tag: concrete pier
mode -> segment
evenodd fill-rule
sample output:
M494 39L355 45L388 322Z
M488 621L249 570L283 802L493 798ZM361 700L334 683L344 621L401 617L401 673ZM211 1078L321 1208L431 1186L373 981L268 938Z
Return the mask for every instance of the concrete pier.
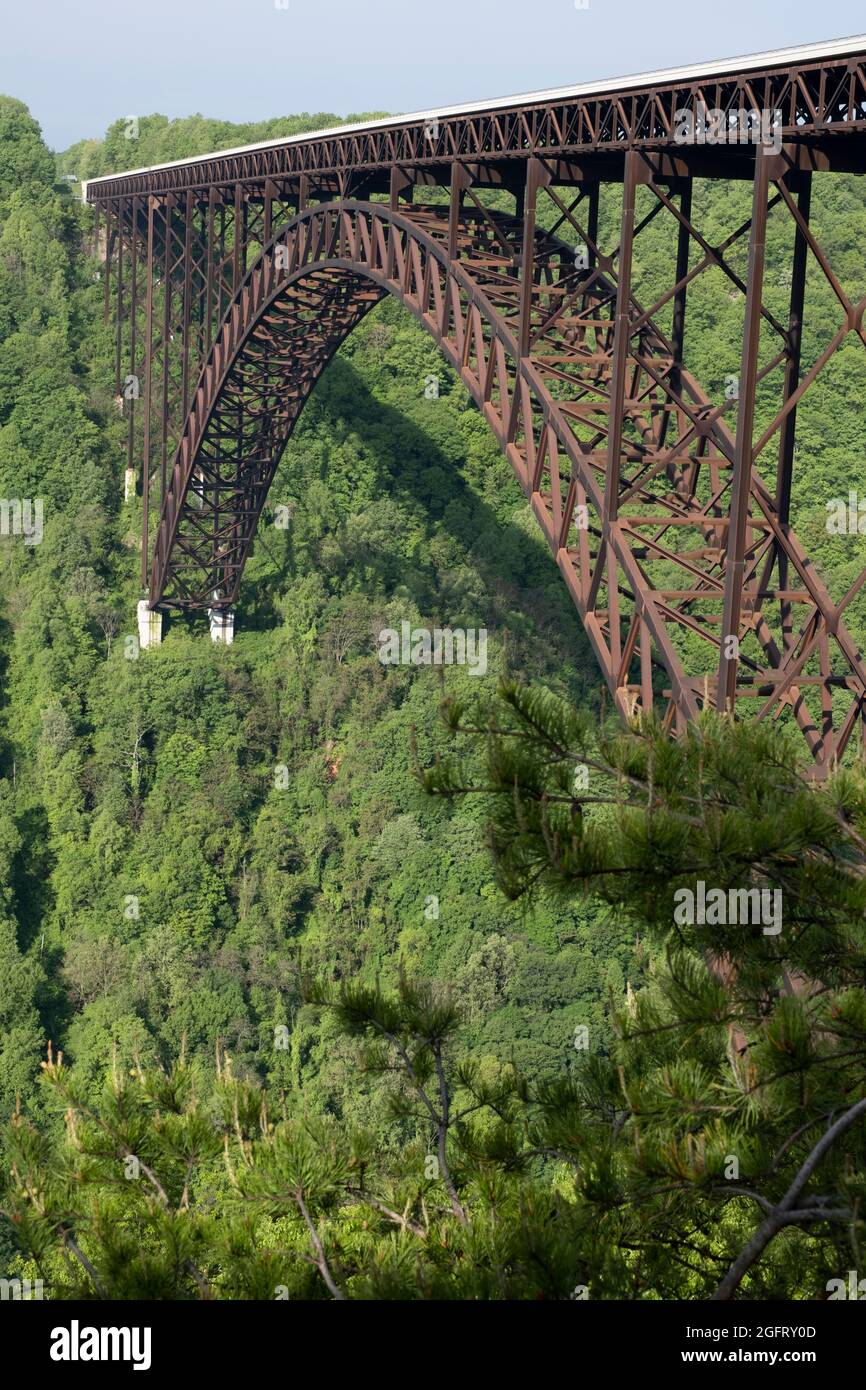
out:
M212 642L228 645L233 644L234 634L235 611L233 607L226 609L208 609L208 616Z
M137 606L137 613L139 640L141 650L160 645L162 633L162 615L160 611L151 609L146 600L141 600Z

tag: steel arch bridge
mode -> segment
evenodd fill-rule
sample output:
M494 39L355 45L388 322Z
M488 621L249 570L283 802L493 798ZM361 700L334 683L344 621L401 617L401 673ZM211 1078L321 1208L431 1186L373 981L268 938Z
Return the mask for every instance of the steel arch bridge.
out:
M836 601L790 524L798 407L831 358L852 339L866 349L865 300L851 299L812 229L813 176L866 172L866 37L671 72L345 127L90 180L83 196L96 207L96 243L104 262L105 316L114 317L116 390L128 420L127 484L140 488L143 520L142 577L151 610L231 610L280 455L314 385L340 344L376 302L392 294L427 328L481 410L533 509L584 625L611 693L625 715L653 707L677 731L706 705L796 721L820 775L840 757L857 732L866 743L866 660L845 622L866 579L864 568ZM723 395L689 370L689 349L696 338L687 309L701 277L739 305L736 360L722 363L732 387ZM699 223L702 180L749 180L751 212L723 236ZM802 360L808 273L830 286L839 314L811 364ZM665 253L650 303L638 298L640 236L661 218ZM765 274L774 236L785 266L783 312Z

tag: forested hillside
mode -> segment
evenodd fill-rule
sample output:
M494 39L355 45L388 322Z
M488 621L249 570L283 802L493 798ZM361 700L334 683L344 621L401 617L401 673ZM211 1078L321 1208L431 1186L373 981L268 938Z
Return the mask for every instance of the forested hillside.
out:
M212 1058L219 1038L241 1068L303 1090L319 1107L367 1107L351 1065L297 1001L296 960L393 979L400 957L426 974L455 981L470 1008L472 1046L511 1052L533 1070L567 1066L574 1027L589 1009L600 1025L605 989L622 994L630 953L628 936L593 910L509 907L494 890L475 812L430 805L409 775L413 725L424 757L432 748L441 693L433 670L382 667L373 638L380 628L403 620L488 628L490 673L509 668L586 702L598 700L597 677L578 619L490 434L422 331L394 305L382 305L353 336L310 401L270 499L291 509L289 529L266 526L248 574L234 647L212 645L204 622L171 624L161 648L127 661L122 637L134 629L137 559L130 507L123 506L124 429L111 401L110 332L102 327L98 265L82 251L88 213L55 183L54 164L21 106L4 104L0 313L0 491L46 499L44 544L2 547L5 908L9 970L16 972L3 1039L3 1109L31 1092L44 1039L51 1037L99 1084L114 1045L124 1061L174 1056L185 1036L190 1051ZM174 130L146 121L134 164L267 133L193 120ZM89 155L87 171L131 157L122 137ZM290 1025L291 1050L274 1051L274 1027ZM424 397L430 372L443 377L439 399ZM447 683L471 689L475 677L455 668ZM289 768L288 788L275 786L281 765Z
M123 503L124 426L113 405L113 331L102 323L101 267L89 252L90 215L63 181L334 123L334 115L293 117L253 126L144 117L133 140L120 119L103 141L84 141L55 161L22 104L0 98L0 495L45 499L44 542L28 547L9 537L0 541L0 1113L20 1110L48 1132L59 1123L36 1082L49 1039L73 1066L81 1097L97 1101L108 1069L195 1064L199 1097L218 1091L220 1059L229 1054L235 1080L268 1088L292 1116L334 1117L387 1143L392 1124L387 1074L360 1072L344 1018L308 999L302 975L397 989L400 973L453 988L463 1008L455 1045L487 1076L512 1063L533 1085L577 1075L576 1029L588 1026L601 1056L615 1045L609 1001L619 1006L645 979L634 918L599 898L560 894L510 902L497 886L476 798L429 796L412 774L414 755L427 766L442 743L439 682L433 670L381 665L374 634L403 621L489 630L489 674L484 682L460 667L447 671L446 693L467 700L500 675L543 686L598 723L601 681L581 625L523 499L483 422L425 334L398 306L386 302L369 315L333 361L288 446L245 580L233 647L212 645L204 621L170 620L161 647L128 659L138 596L137 503ZM837 593L862 563L850 538L826 535L826 503L863 477L866 356L856 342L837 359L804 414L795 522ZM737 335L709 285L696 288L690 309L707 342L691 368L715 392L738 361ZM853 182L837 176L816 206L817 231L858 277L863 209ZM748 189L706 189L705 227L747 215ZM667 253L653 226L640 244L638 276ZM830 287L814 282L816 330L835 323ZM438 398L424 393L430 373L440 378ZM863 612L852 606L851 625L863 636ZM277 506L288 508L288 527L274 525Z

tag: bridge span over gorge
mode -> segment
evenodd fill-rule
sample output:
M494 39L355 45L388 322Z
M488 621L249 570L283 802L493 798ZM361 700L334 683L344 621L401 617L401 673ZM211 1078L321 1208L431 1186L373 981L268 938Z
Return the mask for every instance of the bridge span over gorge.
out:
M810 461L797 446L797 417L836 352L866 343L865 300L849 294L814 230L817 181L866 171L866 36L618 80L373 121L89 180L82 196L96 208L96 244L104 260L105 315L116 327L116 388L128 419L127 484L140 491L143 522L142 577L149 612L208 609L214 633L229 635L243 571L280 457L312 389L342 341L382 298L394 295L432 336L486 420L520 483L576 606L612 697L625 715L652 707L677 732L705 705L796 723L821 775L866 728L866 660L846 621L866 579L864 567L835 595L790 524L796 473ZM718 341L719 381L700 381L689 367L708 316L688 311L706 287L738 307L735 348ZM745 211L726 232L702 224L707 180L747 186ZM834 312L809 360L803 360L811 285L830 286ZM662 262L646 266L641 239L654 224L652 245Z

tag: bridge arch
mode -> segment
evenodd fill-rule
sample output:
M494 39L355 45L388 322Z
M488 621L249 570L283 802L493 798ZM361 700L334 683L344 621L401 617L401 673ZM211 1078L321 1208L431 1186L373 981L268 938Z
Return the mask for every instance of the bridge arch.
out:
M280 456L314 385L340 345L373 305L390 293L429 331L482 413L526 496L576 606L615 704L626 714L660 705L665 722L678 729L719 698L714 662L727 657L725 633L736 634L734 661L744 675L736 693L756 699L759 718L788 710L823 768L842 752L866 710L866 662L810 561L754 463L744 466L737 438L656 323L632 296L628 274L614 275L614 261L625 253L628 211L619 251L576 271L570 248L518 218L466 209L342 199L304 209L271 237L244 278L219 327L195 390L165 492L151 568L152 608L231 608ZM803 625L794 642L765 615L759 593L778 564L782 628L797 603ZM740 618L728 617L730 532L736 512L742 533L734 574L743 596ZM836 690L852 698L837 729L830 700ZM731 477L741 480L739 503L729 491ZM709 653L701 671L695 649Z
M628 690L632 659L640 648L646 699L650 661L660 658L671 684L671 706L681 718L695 715L699 706L626 540L605 521L603 488L561 406L530 357L519 352L519 260L496 245L497 219L461 222L462 261L450 256L448 209L398 210L384 203L343 201L310 207L284 226L260 252L224 317L195 391L166 491L155 544L150 603L161 608L229 607L235 602L243 570L279 459L312 390L336 351L370 309L390 293L428 330L488 423L531 506L571 594L612 693L626 710L640 697ZM622 650L617 612L621 599L635 606L634 639ZM567 276L569 249L551 241L547 277ZM611 552L600 581L592 586L590 536ZM498 303L487 292L492 260ZM500 282L513 276L513 293Z

